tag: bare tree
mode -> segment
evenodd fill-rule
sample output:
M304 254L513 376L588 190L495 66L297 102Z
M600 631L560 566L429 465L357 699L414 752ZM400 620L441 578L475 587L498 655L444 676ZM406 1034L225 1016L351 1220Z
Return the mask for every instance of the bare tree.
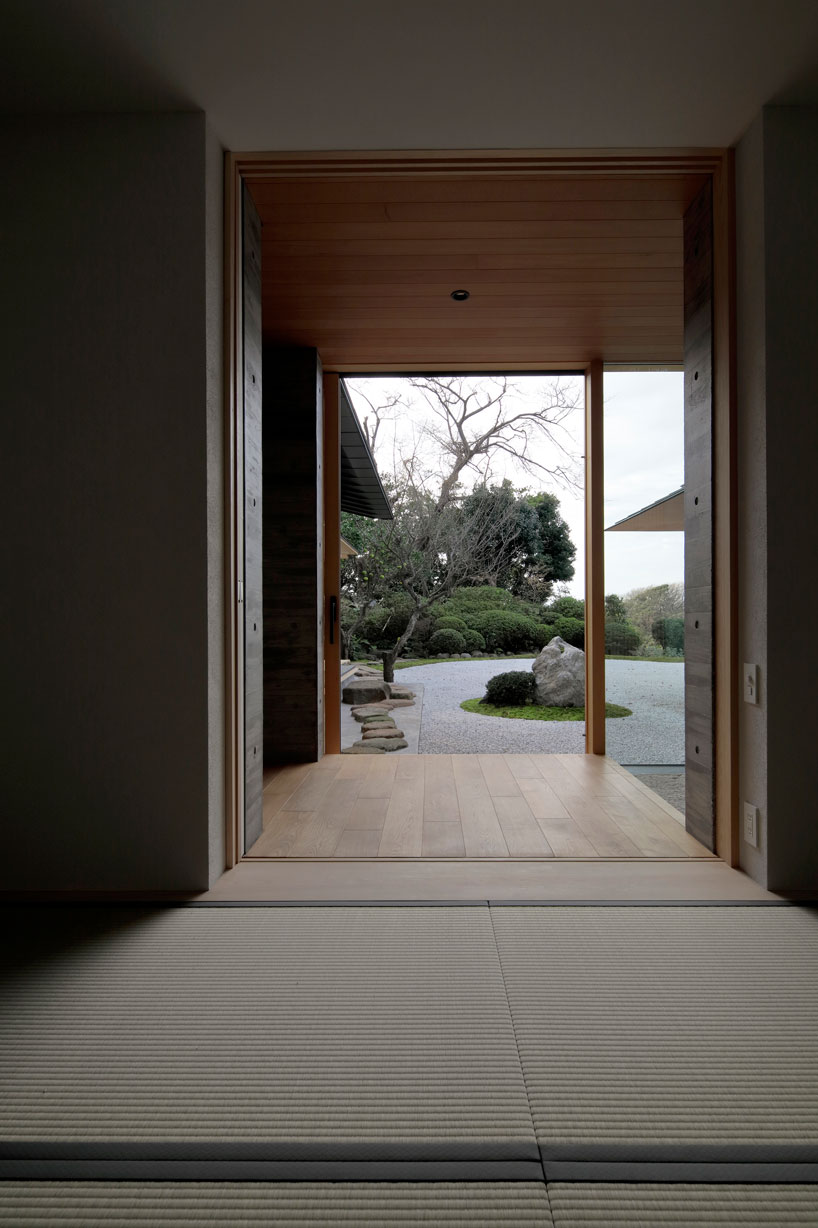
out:
M575 385L556 378L547 385L541 405L516 407L508 401L518 391L505 376L482 378L478 381L457 377L424 376L409 380L411 387L420 391L431 413L431 421L426 428L428 436L436 444L441 460L441 480L437 507L445 506L467 469L473 470L484 483L488 481L492 460L503 454L510 456L529 474L541 480L545 478L562 485L577 485L576 458L568 449L568 437L562 424L579 406L580 392ZM536 444L545 440L553 444L560 458L557 464L548 465L536 456Z
M396 657L409 638L422 614L457 588L495 570L498 541L517 532L515 515L509 510L507 525L477 511L465 515L461 483L468 470L486 484L493 462L506 453L531 475L567 486L576 485L576 458L568 448L570 437L563 424L580 402L576 385L555 379L549 383L538 406L517 399L517 389L504 377L444 377L432 375L408 379L408 386L420 394L428 410L426 421L418 426L414 444L398 457L393 488L394 521L376 523L366 531L367 545L357 560L347 566L347 597L354 600L357 616L350 635L360 626L369 608L389 591L405 593L412 603L409 623L392 648L383 654L385 679L391 680ZM410 401L393 392L375 404L358 383L353 390L370 406L362 424L373 452L383 424L410 410ZM552 446L550 465L537 455L537 442L548 440Z
M516 515L511 507L498 522L496 508L480 505L466 513L459 498L452 497L444 508L439 510L433 497L407 477L392 493L394 520L370 522L362 553L346 563L345 596L354 602L357 616L345 634L354 638L374 604L395 591L407 596L411 609L407 624L388 651L382 652L385 680L393 681L395 659L412 635L420 617L462 585L491 570L499 544L503 547L505 534L510 540L517 531Z

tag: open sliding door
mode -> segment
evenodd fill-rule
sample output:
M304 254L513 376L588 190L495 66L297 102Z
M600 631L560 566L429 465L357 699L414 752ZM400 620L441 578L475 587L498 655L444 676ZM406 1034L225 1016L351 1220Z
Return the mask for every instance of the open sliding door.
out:
M685 766L686 825L689 832L710 850L715 849L714 733L713 502L713 193L709 179L686 211L684 221L684 404L685 493L684 498L685 556Z
M243 599L243 617L240 621L239 633L244 632L244 851L250 848L262 833L263 750L263 607L262 552L262 329L261 300L261 225L258 213L244 185L242 191L242 244L241 361L243 396L241 442L243 453L243 578L240 595Z

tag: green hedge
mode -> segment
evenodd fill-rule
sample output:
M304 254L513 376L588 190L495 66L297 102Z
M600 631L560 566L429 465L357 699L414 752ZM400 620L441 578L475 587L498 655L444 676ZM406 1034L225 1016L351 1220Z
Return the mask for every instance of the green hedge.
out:
M430 652L434 655L440 654L453 655L467 651L465 638L459 631L452 629L442 629L434 633L430 638L428 644Z

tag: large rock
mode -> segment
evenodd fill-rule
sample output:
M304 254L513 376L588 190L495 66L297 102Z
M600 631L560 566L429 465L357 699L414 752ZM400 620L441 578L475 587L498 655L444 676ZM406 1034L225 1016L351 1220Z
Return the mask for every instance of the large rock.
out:
M583 651L566 643L561 637L555 636L542 650L532 665L536 683L535 700L538 705L560 707L585 707L585 655Z
M375 678L365 678L363 679L354 679L346 684L343 689L342 696L343 704L362 705L389 699L389 686L382 681Z

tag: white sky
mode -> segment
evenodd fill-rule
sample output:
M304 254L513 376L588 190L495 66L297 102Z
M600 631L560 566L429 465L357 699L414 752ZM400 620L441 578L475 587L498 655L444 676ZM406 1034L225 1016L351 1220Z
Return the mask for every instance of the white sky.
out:
M605 526L610 525L679 488L683 482L683 376L681 372L605 372ZM622 595L633 588L683 580L683 533L632 532L605 535L605 591ZM377 405L386 392L399 392L404 399L414 398L412 410L381 426L374 457L383 476L394 472L401 453L411 448L419 426L428 412L416 391L396 377L365 377L346 382L360 420L370 411L360 392ZM577 552L574 578L564 590L575 596L584 596L584 490L528 473L508 455L496 457L487 480L497 483L507 476L515 486L533 491L548 490L557 494ZM579 404L556 429L561 447L541 439L534 453L538 460L550 468L566 464L566 451L573 457L581 485L584 445L583 378L563 376L563 384L579 393ZM546 376L514 376L515 398L536 408L554 378ZM468 490L481 475L469 474L462 483ZM425 456L429 466L434 467L434 453Z

